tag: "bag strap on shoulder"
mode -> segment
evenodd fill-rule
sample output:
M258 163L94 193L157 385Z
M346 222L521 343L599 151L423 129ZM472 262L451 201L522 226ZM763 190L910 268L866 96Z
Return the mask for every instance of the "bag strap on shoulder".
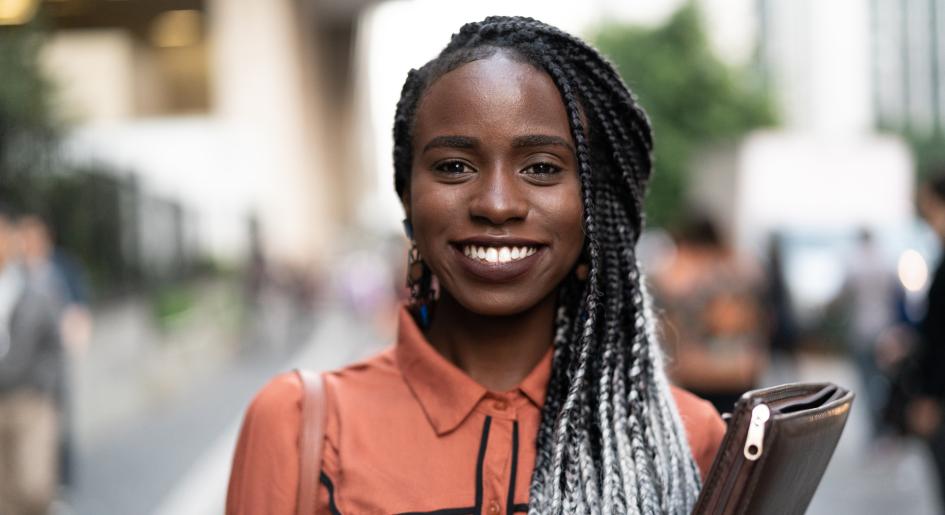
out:
M323 445L325 433L326 415L326 402L323 376L310 370L294 369L303 386L303 392L299 444L299 478L297 502L297 515L312 515L317 512L318 490Z

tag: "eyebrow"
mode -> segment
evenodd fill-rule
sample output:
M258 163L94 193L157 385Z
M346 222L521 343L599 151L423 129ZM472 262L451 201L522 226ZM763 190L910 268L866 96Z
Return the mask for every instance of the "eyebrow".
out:
M516 137L513 141L512 146L516 148L544 146L560 146L570 150L573 154L575 151L572 145L567 141L561 137L549 135L536 134ZM455 148L468 149L476 147L479 143L479 139L471 137L454 135L449 135L445 136L439 136L432 139L424 146L422 153L434 148Z
M524 147L547 146L562 146L574 153L575 151L571 144L561 137L549 135L536 134L516 137L513 141L513 147L519 148Z
M466 149L473 148L479 144L478 139L464 136L447 135L449 136L439 136L432 139L423 147L423 153L433 148L443 147L450 148L459 148Z

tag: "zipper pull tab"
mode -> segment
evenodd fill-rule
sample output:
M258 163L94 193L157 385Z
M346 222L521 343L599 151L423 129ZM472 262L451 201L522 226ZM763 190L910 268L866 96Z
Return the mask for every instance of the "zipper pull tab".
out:
M744 455L748 460L753 461L757 460L761 456L763 449L763 443L766 423L770 417L770 410L766 404L762 403L754 407L752 411L750 423L744 449Z

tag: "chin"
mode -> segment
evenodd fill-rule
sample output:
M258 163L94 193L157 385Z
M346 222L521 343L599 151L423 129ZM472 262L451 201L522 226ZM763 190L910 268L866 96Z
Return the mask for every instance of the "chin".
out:
M493 316L500 317L517 315L526 312L542 303L547 298L534 295L523 295L512 292L484 292L480 291L458 296L453 296L456 301L468 310L482 316Z

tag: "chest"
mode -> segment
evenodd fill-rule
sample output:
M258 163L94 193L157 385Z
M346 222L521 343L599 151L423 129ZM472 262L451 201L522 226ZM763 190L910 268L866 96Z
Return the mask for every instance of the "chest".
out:
M535 439L539 422L537 410L506 409L504 413L484 410L475 410L453 431L438 435L429 424L404 424L415 417L390 417L343 430L333 449L326 451L321 488L329 505L327 513L431 513L457 515L468 514L496 515L527 512L528 492L535 461Z

